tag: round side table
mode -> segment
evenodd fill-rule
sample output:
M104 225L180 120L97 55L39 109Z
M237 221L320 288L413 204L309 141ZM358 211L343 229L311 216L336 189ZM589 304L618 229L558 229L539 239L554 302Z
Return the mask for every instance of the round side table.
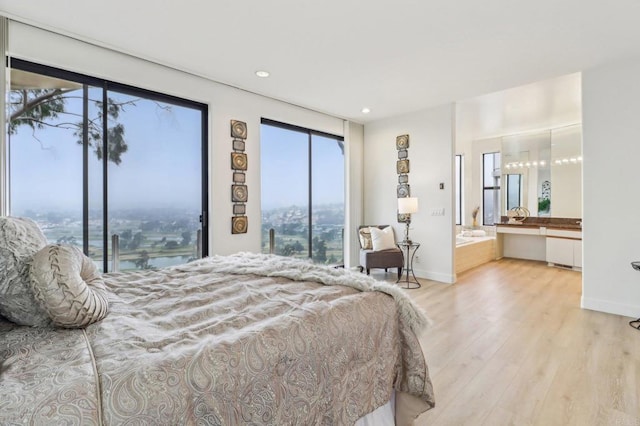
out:
M399 248L403 251L405 259L405 278L399 278L396 283L405 284L407 289L416 289L421 287L421 285L417 279L414 273L413 267L413 263L416 251L420 248L420 244L412 241L404 241L397 243L398 248Z

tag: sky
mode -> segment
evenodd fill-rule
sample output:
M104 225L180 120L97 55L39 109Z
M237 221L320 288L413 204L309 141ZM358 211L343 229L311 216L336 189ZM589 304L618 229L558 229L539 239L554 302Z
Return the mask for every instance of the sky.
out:
M201 111L178 106L163 104L110 91L109 96L120 102L135 100L135 105L127 105L117 121L124 125L128 151L122 154L122 161L118 166L110 161L108 170L109 204L111 209L182 207L199 211L201 200ZM10 153L11 205L12 214L24 214L26 210L82 212L82 147L78 144L72 130L47 127L35 130L23 125L9 140ZM293 206L304 206L308 204L309 155L307 134L262 124L259 141L247 141L261 144L261 187L262 209ZM313 205L344 203L344 156L335 139L313 135L312 139ZM102 162L90 151L89 164L89 209L102 209ZM81 90L72 93L65 110L75 115L63 115L50 123L79 122L82 109ZM89 99L102 99L102 88L90 88ZM90 102L89 118L97 117L95 105ZM249 187L250 203L252 191Z
M109 202L111 208L116 209L145 206L160 207L179 205L200 210L201 196L201 111L173 105L168 109L161 108L157 102L141 99L130 105L120 115L118 121L124 125L128 151L124 153L120 165L109 162ZM34 132L29 127L21 126L16 134L10 136L11 198L12 212L20 215L25 209L82 211L82 147L78 144L72 130L51 128L39 129ZM91 152L89 161L90 179L90 208L100 208L102 204L102 166L95 153ZM81 113L81 99L68 100L66 111ZM140 99L110 91L109 96L121 101ZM90 89L90 98L101 99L101 89ZM77 122L81 118L74 116L64 116L59 121ZM89 117L96 117L96 110L90 110Z
M264 210L295 205L300 206L307 206L309 194L309 157L308 138L307 134L268 125L261 125L261 187L262 209ZM312 189L314 205L344 203L344 156L335 139L313 135L312 140L312 172L313 185Z

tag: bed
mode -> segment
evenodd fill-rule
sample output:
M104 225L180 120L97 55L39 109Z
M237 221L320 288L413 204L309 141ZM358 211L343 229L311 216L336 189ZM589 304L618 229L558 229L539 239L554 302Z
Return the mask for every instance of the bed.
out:
M117 424L218 425L254 424L349 425L388 402L395 393L396 424L411 424L416 416L434 406L433 392L426 363L417 337L427 320L401 289L349 271L332 269L293 259L246 253L229 256L217 256L162 270L104 274L99 277L108 300L108 311L97 321L78 327L48 325L26 326L0 318L0 424L52 424L113 425ZM53 252L61 247L50 247L41 261L50 264ZM35 269L37 254L27 268ZM11 292L0 293L5 302Z

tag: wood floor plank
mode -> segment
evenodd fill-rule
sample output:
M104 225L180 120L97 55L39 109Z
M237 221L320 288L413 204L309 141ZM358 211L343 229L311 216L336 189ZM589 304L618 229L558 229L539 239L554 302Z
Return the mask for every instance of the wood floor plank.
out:
M458 282L452 286L421 279L423 288L407 292L428 314L435 323L420 338L432 377L436 399L436 407L420 416L415 425L619 425L640 426L640 332L628 326L629 318L580 309L581 276L579 272L548 267L546 263L511 259L501 259L458 274ZM381 279L392 279L382 274Z

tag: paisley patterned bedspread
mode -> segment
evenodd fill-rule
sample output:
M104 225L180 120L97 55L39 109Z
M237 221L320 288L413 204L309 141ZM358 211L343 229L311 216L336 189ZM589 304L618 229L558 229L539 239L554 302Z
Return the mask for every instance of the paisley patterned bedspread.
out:
M416 336L399 317L395 299L381 292L362 292L352 288L249 274L238 275L185 267L142 272L106 274L105 280L110 292L110 313L105 319L82 330L40 329L17 326L0 320L0 424L49 424L230 425L245 424L348 425L388 401L393 389L421 402L424 410L433 406L433 393L424 357Z

